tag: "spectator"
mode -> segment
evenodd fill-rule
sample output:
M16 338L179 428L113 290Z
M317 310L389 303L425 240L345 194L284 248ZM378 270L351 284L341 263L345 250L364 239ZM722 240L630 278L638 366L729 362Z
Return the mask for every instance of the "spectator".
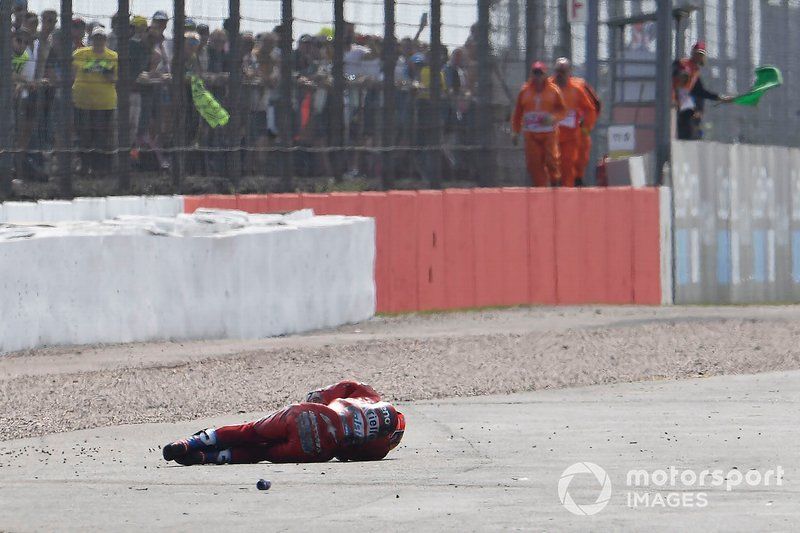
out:
M210 30L207 24L199 24L197 30L200 40L197 56L204 73L208 71L209 65L208 42L209 42Z
M345 78L348 82L344 97L345 125L345 142L349 145L357 145L362 144L363 138L363 84L368 74L367 69L367 62L375 58L373 53L368 47L356 42L355 26L351 23L345 23L345 29L343 61ZM345 175L355 178L361 175L359 168L359 152L354 152L348 165L350 169ZM364 43L363 37L359 36L359 42Z
M32 12L29 12L24 15L24 19L22 27L25 30L31 35L36 35L38 32L39 18L37 14Z
M442 141L434 137L434 132L437 126L441 127L442 116L434 112L430 99L431 71L428 60L422 53L418 53L411 57L414 66L416 86L418 88L416 98L416 122L417 126L416 145L421 148L434 146ZM421 177L428 179L440 179L442 176L433 176L435 158L441 155L436 151L425 150L416 152L417 170ZM440 87L444 93L446 86L444 73L440 70Z
M12 14L12 30L16 31L22 28L25 18L28 12L28 5L27 0L14 0L14 4Z
M31 91L34 82L33 75L35 66L31 57L30 48L33 42L33 36L22 27L13 33L12 42L12 75L15 87L13 106L16 119L16 147L21 150L27 150L33 123L35 108L31 100ZM25 163L27 159L27 155L24 151L15 156L16 177L24 180L27 176Z
M21 93L25 84L28 80L23 79L23 73L27 64L31 60L28 48L28 43L30 36L26 31L21 28L13 32L12 43L13 54L12 61L12 67L14 80L17 84L16 93Z
M91 45L91 36L94 29L100 27L106 29L105 25L95 20L96 21L91 21L87 23L85 30L85 42L87 42L89 47ZM106 32L107 37L109 32Z
M249 110L249 118L248 137L253 145L260 150L256 152L252 152L246 164L246 168L254 173L267 168L267 154L262 150L270 146L272 138L276 136L277 129L273 104L273 92L278 82L278 67L273 55L278 36L273 33L260 34L252 54L252 71L247 73L249 80L252 85L248 101L250 105Z
M151 23L156 32L163 36L167 28L169 17L165 11L158 10L153 14Z
M94 28L90 37L91 46L76 50L73 55L75 82L73 86L73 102L76 113L76 121L80 147L83 151L81 155L82 166L87 174L95 174L110 171L110 154L101 152L108 150L110 141L113 137L112 124L113 114L117 104L117 96L115 84L118 68L118 55L106 47L107 37L105 29L99 26Z
M136 81L136 91L141 95L141 109L132 159L138 160L139 167L165 170L169 168L169 163L159 147L159 141L167 121L161 111L164 106L168 104L166 87L164 82L169 80L169 63L164 61L160 49L160 45L163 41L163 35L154 27L147 27L147 21L142 17L134 17L135 35L141 35L141 43L144 50L145 66L144 70L138 74ZM139 146L147 147L154 158L147 157L139 159ZM132 40L131 45L133 50L134 45Z
M464 70L465 54L463 48L455 48L451 54L443 70L446 87L445 88L446 99L445 134L446 145L460 144L463 134L464 117L468 104L468 93L466 85L466 74ZM453 172L459 174L464 165L460 154L445 148L445 155Z
M733 97L719 95L705 89L700 76L700 70L705 65L707 53L705 43L701 41L693 46L690 58L679 59L673 65L673 104L677 112L677 127L678 139L687 140L698 140L702 138L702 121L705 100L720 101L726 103L731 101Z
M45 12L46 20L42 29L42 33L38 33L39 19L35 13L26 13L22 27L17 34L26 41L28 59L24 65L20 74L25 81L26 89L19 95L18 108L17 137L17 148L24 150L31 148L31 142L35 141L34 148L41 149L46 147L47 114L53 93L47 86L48 82L44 75L51 44L51 35L54 30L57 17L54 11ZM21 152L17 158L17 177L22 180L31 178L41 181L47 181L47 176L42 167L43 161L41 154L29 155Z
M85 39L86 23L83 19L79 18L74 18L72 22L71 28L72 34L72 44L73 50L76 50L85 47Z
M131 85L129 98L130 102L129 111L130 138L133 143L138 140L141 134L140 127L142 108L142 83L139 83L141 75L150 71L151 50L146 41L147 31L147 20L141 16L135 16L131 18L130 27L129 52L128 62L130 78L137 81Z
M220 85L220 81L223 77L222 75L230 72L228 43L228 36L224 30L218 29L210 33L208 55L209 59L208 73L218 75L209 79L213 85Z
M41 19L42 24L40 32L37 36L36 51L37 62L36 69L36 79L47 78L46 72L50 54L53 44L53 36L58 20L58 14L53 10L44 10Z
M57 60L58 55L52 53L54 48L54 34L58 19L57 13L52 10L44 10L41 15L41 28L34 44L36 65L34 77L36 81L36 122L35 127L37 134L34 139L38 150L52 147L52 133L49 127L51 114L55 97L55 88L52 81L57 75L51 60L51 55L55 55ZM40 156L38 160L41 165L42 158Z

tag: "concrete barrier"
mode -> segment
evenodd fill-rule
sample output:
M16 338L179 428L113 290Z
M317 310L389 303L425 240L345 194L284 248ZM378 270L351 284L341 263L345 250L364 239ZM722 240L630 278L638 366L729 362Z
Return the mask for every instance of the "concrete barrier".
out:
M21 202L12 201L4 203L5 222L10 223L32 223L41 222L43 218L42 215L41 206L35 202Z
M756 303L800 301L800 150L778 147L743 145L727 145L705 142L674 142L672 153L674 206L675 303Z
M239 212L203 212L169 218L127 216L114 221L46 226L4 226L0 230L0 352L54 345L190 339L253 338L292 333L364 320L375 314L374 255L374 221L359 217L312 217L308 212L289 216L250 216Z
M75 220L75 212L74 205L71 201L61 200L41 200L38 202L41 212L41 221L47 223L72 221Z
M73 202L75 213L75 220L88 221L98 221L105 220L107 218L107 206L105 198L76 198Z
M162 216L171 217L184 212L184 196L133 196L77 198L73 200L41 200L37 202L8 202L0 205L0 223L48 223L72 221L100 221L121 216Z

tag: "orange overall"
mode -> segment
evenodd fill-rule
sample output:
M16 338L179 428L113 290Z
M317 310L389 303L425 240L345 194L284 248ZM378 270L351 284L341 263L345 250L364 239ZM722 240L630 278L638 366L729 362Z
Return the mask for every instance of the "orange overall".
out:
M586 168L589 164L592 145L591 132L593 128L588 128L584 125L579 136L578 149L578 154L575 166L575 174L577 179L583 180ZM581 78L573 77L572 79L581 84L587 95L594 105L595 112L598 119L602 109L601 102L594 89L588 82Z
M594 104L585 91L583 84L578 82L575 78L570 77L564 86L559 86L564 98L567 108L567 113L565 118L559 122L558 134L559 140L559 149L561 157L561 173L562 185L566 187L574 187L576 178L583 176L576 173L578 159L583 148L582 139L584 131L591 131L595 124L597 116ZM555 84L555 77L551 79Z
M552 83L545 81L542 90L538 90L533 82L529 81L522 86L512 118L512 131L516 134L524 131L526 164L527 170L534 186L541 187L560 184L561 180L557 125L566 115L566 106L560 90Z

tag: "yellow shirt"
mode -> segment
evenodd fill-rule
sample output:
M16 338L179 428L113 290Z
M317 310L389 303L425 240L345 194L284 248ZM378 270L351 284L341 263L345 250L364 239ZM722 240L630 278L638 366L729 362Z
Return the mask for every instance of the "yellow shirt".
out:
M73 65L76 71L73 89L73 101L76 108L88 110L112 110L116 108L117 98L115 82L110 80L104 73L111 71L113 80L116 79L118 68L118 54L106 48L101 55L96 55L91 47L77 49L73 54Z
M421 87L420 91L418 93L417 98L428 99L430 98L431 73L428 65L421 68L419 75L419 80ZM440 70L440 90L442 95L445 95L446 91L446 84L444 74L444 72Z

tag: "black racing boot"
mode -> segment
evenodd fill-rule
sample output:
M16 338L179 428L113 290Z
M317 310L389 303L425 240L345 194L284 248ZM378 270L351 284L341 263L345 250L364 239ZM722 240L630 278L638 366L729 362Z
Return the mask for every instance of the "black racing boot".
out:
M196 450L175 458L176 462L184 466L200 465L205 464L223 464L231 462L231 451L227 449L218 451L210 450L200 451L202 450Z
M186 439L182 439L168 444L163 447L162 452L164 459L168 461L175 460L194 451L216 450L216 433L214 429L206 429L198 432Z

